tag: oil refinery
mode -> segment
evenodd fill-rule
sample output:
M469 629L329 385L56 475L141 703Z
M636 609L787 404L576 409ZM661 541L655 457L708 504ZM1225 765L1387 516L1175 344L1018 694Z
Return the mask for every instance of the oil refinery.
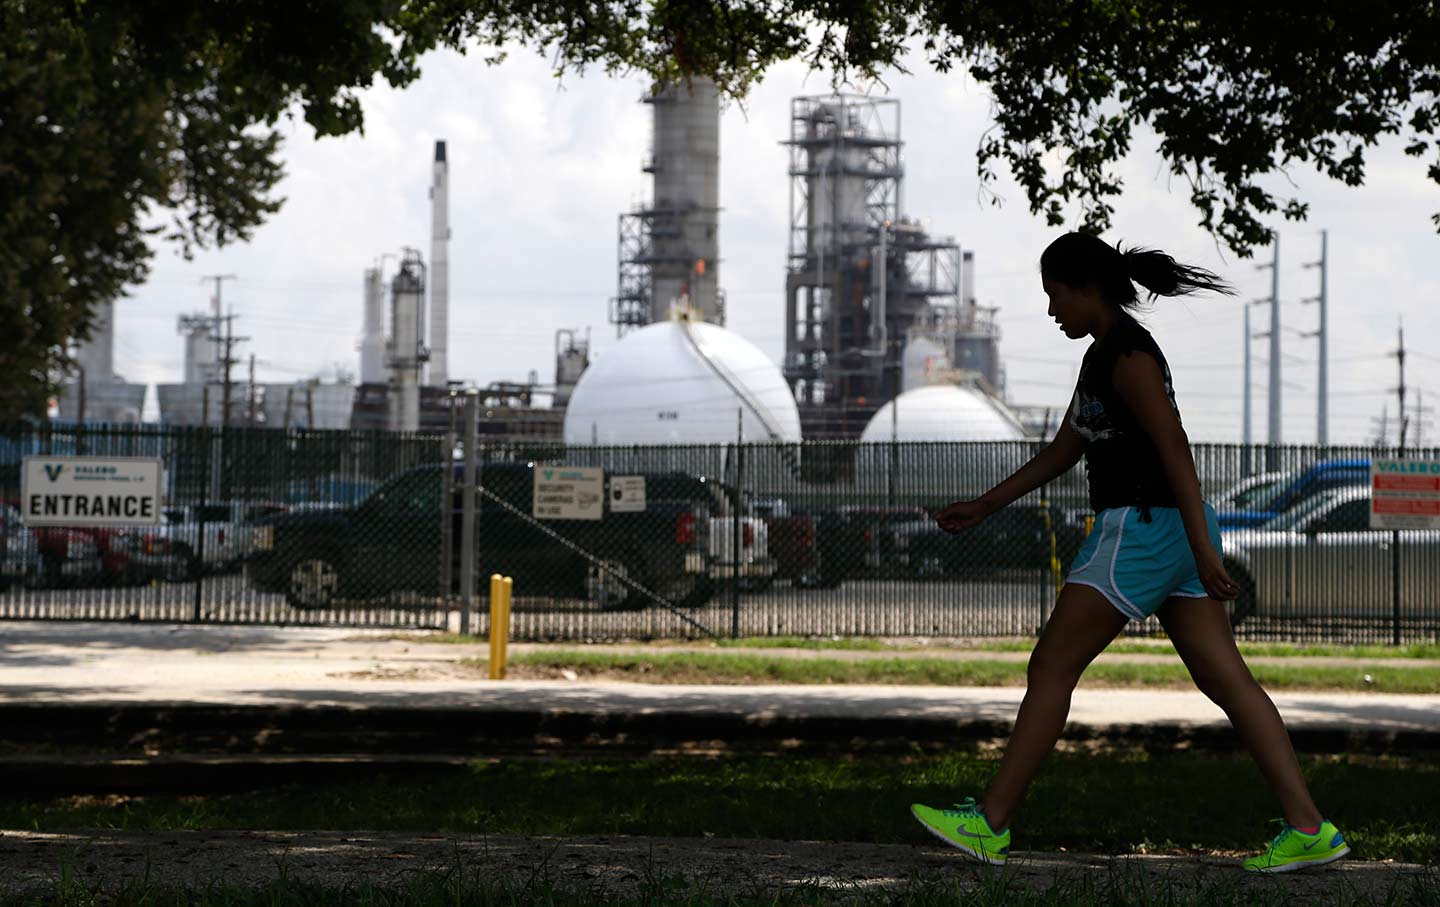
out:
M980 305L975 295L977 255L948 236L934 235L905 204L899 99L837 94L792 98L785 146L788 167L773 179L788 181L788 236L784 272L773 276L785 347L778 363L728 326L720 231L720 98L713 82L667 86L643 98L653 121L651 149L639 169L649 177L648 201L617 215L615 293L595 306L615 331L604 357L593 358L591 330L554 324L554 359L519 379L479 387L482 436L494 440L545 439L576 445L628 445L819 439L854 440L1016 440L1042 429L1008 401L995 309ZM382 251L361 271L356 370L292 383L258 383L235 352L234 314L221 310L219 276L210 309L180 316L176 325L185 356L181 381L156 386L160 422L179 425L242 425L290 428L437 431L449 428L455 391L473 386L449 355L450 186L453 150L442 140L434 143L429 192L431 229L428 257L416 246ZM113 306L107 306L76 358L81 365L57 402L61 418L132 423L141 419L146 389L113 374Z

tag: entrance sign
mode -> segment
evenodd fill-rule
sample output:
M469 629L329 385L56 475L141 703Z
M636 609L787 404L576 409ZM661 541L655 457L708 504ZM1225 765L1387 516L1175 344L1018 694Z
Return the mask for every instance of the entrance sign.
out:
M28 456L23 459L21 495L22 520L28 526L100 527L159 524L162 506L161 487L162 460L158 458L111 458Z

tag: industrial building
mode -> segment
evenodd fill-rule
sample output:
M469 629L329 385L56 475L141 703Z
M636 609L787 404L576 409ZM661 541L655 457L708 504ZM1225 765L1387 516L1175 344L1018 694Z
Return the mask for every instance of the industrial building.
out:
M980 306L975 295L976 256L949 237L933 235L905 206L899 100L840 94L793 98L787 138L790 211L783 295L777 294L786 343L778 367L755 345L727 330L719 237L720 101L714 82L698 79L662 87L643 98L652 115L652 143L640 169L651 176L650 198L618 219L616 290L607 307L617 338L604 357L593 357L589 333L564 328L555 332L554 380L499 381L481 389L481 434L494 440L554 440L576 445L823 440L1007 440L1034 435L1042 415L1014 412L1004 401L1005 380L994 309ZM380 259L363 273L358 381L265 384L232 377L232 338L217 295L211 312L181 316L178 326L186 350L183 381L157 387L162 422L181 425L249 425L437 432L449 429L464 381L456 378L449 347L450 156L442 139L433 145L429 260L412 247L395 256L388 280ZM110 370L111 310L107 307L81 357L86 418L139 419L145 388L124 383ZM72 382L61 399L62 414L79 413L79 384Z
M778 368L749 342L725 330L726 302L720 279L719 96L712 81L697 79L658 89L644 98L653 118L652 144L640 169L652 177L650 199L618 218L616 291L607 313L619 341L592 364L589 341L566 329L556 333L554 384L498 382L483 390L481 432L492 438L562 439L569 444L641 444L749 440L847 439L1004 440L1034 433L1003 401L1004 375L994 310L980 306L974 294L975 256L948 237L934 236L904 208L899 101L844 95L794 98L788 132L790 221L784 292L785 355ZM455 382L441 351L446 349L449 167L444 142L437 142L432 187L432 241L429 273L416 254L408 252L390 286L390 333L384 333L383 288L378 268L366 272L360 387L355 398L355 427L440 431L450 426ZM422 306L427 278L430 291L428 334Z
M907 387L906 363L911 362L910 382L915 382L914 360L929 357L966 371L965 381L997 400L1005 385L998 353L999 332L992 311L980 308L973 295L974 256L949 238L933 237L904 211L899 100L837 94L792 100L789 140L790 233L785 295L785 375L798 401L806 438L858 438L877 411Z
M60 417L69 420L120 423L138 423L142 416L147 386L128 382L114 373L114 301L108 301L96 307L93 317L90 338L78 346L74 357L76 366L74 376L62 386L58 402Z
M673 306L684 306L695 320L724 325L724 295L719 286L719 93L713 81L696 77L683 84L664 87L643 99L653 110L652 148L641 169L653 176L652 202L619 217L617 295L611 300L610 321L616 325L617 336L647 324L666 321Z

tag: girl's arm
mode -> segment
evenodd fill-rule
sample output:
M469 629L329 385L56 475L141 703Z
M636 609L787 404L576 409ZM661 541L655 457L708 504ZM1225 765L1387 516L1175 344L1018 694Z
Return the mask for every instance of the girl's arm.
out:
M1200 487L1188 438L1169 401L1158 361L1152 355L1129 353L1119 356L1112 376L1113 386L1155 444L1176 499L1202 582L1208 594L1217 600L1231 600L1238 594L1238 587L1225 571L1220 554L1211 542Z
M954 502L937 513L936 520L940 527L950 532L957 532L975 525L991 514L1068 471L1080 460L1084 452L1084 440L1072 429L1068 411L1054 439L1026 464L998 485L976 500Z

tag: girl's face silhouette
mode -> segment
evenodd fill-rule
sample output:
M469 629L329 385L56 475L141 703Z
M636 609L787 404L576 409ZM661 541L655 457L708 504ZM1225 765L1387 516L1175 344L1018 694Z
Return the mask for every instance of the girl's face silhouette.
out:
M1097 288L1074 288L1062 282L1043 279L1042 284L1049 301L1048 313L1056 322L1068 338L1073 340L1089 335L1104 318L1104 303Z

